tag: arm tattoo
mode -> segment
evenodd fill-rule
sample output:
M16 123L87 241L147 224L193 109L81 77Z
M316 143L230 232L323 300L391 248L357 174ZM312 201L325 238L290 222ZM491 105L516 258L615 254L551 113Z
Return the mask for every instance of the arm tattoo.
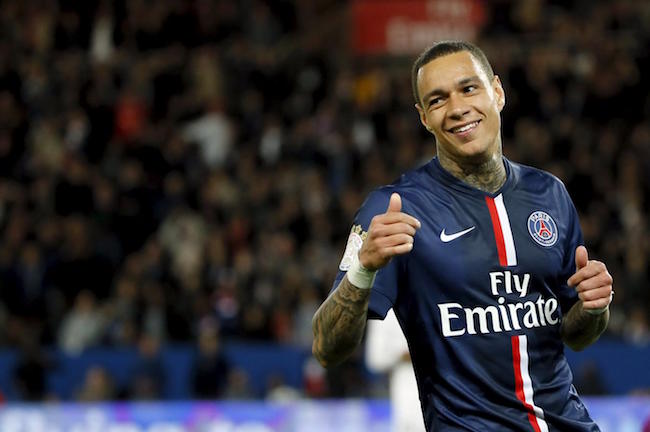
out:
M361 341L366 325L367 311L371 289L360 289L354 286L348 281L346 276L341 281L337 288L323 303L313 317L312 326L314 337L312 351L317 360L325 367L335 365L342 362L351 354Z
M563 319L560 330L562 341L575 351L580 351L595 342L606 328L609 320L609 310L599 315L592 315L583 311L581 299L580 299L569 311Z

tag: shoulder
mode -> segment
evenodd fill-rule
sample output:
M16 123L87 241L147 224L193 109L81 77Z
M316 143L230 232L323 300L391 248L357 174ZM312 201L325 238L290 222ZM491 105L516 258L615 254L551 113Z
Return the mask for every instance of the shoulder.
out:
M561 179L551 173L541 169L518 163L508 161L513 174L517 179L520 186L533 191L550 191L558 192L564 195L568 195L564 184Z
M556 176L546 171L536 168L517 163L509 162L514 175L517 179L517 188L527 195L533 195L537 199L543 201L549 209L554 209L559 214L571 214L577 221L577 211L563 181Z

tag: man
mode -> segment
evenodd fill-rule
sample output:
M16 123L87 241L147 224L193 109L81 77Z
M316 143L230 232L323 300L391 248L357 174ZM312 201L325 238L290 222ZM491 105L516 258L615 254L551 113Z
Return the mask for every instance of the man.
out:
M440 42L424 52L414 63L412 76L414 95L422 124L435 136L438 156L422 167L402 175L400 179L371 193L357 214L334 289L313 317L314 355L325 366L336 365L352 353L362 337L367 318L383 318L392 306L407 339L418 383L419 394L427 430L446 431L469 430L598 431L572 385L572 376L563 352L563 343L578 351L596 341L608 323L613 281L604 264L587 258L576 211L561 181L547 173L514 163L501 156L500 113L506 103L503 87L481 50L466 42Z
M425 430L418 399L417 385L407 343L393 310L391 308L383 321L377 320L372 320L367 323L366 346L366 364L369 369L375 372L387 372L389 376L389 387L392 416L392 422L391 432L421 432Z

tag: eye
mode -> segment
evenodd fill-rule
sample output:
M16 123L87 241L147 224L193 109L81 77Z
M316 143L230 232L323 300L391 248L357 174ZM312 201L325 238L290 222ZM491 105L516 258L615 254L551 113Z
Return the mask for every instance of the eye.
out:
M476 90L477 88L477 86L473 85L468 85L464 87L463 88L463 92L466 93L470 93Z
M433 97L430 99L428 104L430 108L431 107L437 105L441 103L443 99L442 98L438 96L439 97Z

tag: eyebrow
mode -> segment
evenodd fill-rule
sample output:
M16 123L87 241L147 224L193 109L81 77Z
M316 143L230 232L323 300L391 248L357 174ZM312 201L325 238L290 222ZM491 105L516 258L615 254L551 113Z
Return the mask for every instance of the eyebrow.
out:
M456 87L461 87L467 84L476 82L480 82L480 78L475 75L473 76L467 77L460 80L456 83ZM423 104L427 100L433 95L438 94L444 94L445 92L442 88L437 88L432 90L422 97Z

